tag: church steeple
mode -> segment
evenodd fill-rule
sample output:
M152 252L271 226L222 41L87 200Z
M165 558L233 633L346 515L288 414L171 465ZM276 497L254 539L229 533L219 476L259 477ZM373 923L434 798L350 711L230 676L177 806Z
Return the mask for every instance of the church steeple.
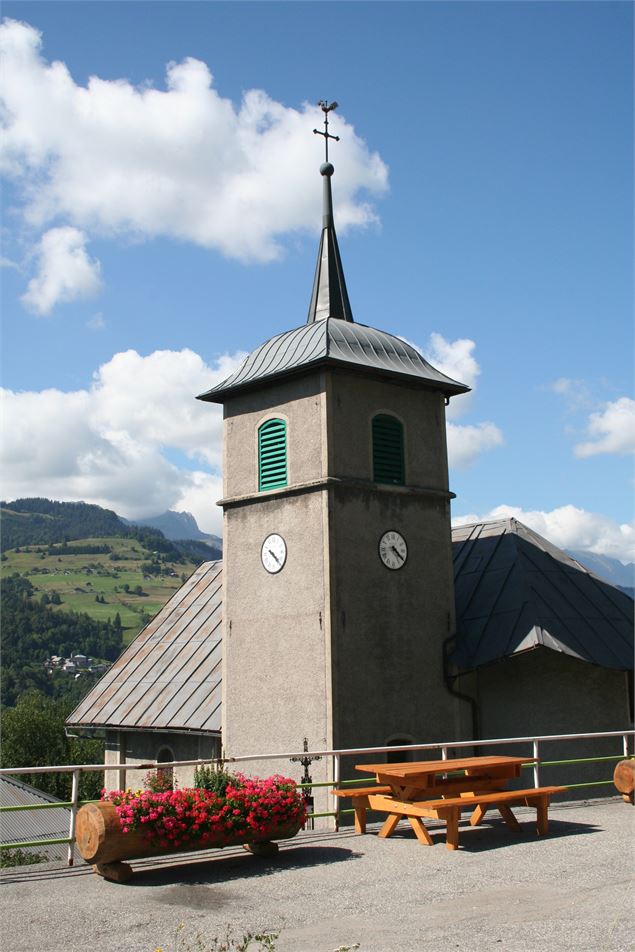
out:
M329 104L325 101L319 101L324 114L324 131L313 129L314 133L325 137L326 160L319 169L323 179L323 210L322 231L307 323L311 323L332 317L353 323L353 319L334 224L331 179L335 169L328 159L328 139L339 141L339 137L328 134L328 113L338 106L336 102Z

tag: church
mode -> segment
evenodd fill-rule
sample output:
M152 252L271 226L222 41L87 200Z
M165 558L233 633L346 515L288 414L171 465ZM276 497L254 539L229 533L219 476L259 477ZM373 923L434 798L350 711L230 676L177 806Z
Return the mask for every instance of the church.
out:
M262 343L228 378L198 398L224 406L223 561L201 564L68 718L69 729L105 734L108 786L122 786L127 763L297 752L306 738L310 750L357 748L492 737L629 728L629 670L632 666L632 600L517 523L455 530L453 554L445 418L448 401L470 389L431 366L414 347L397 337L353 320L336 234L332 194L333 164L328 161L328 105L324 102L326 160L320 169L323 193L322 229L307 321ZM254 760L247 772L300 774L287 762ZM314 781L329 779L325 760L311 768ZM547 691L539 724L535 717L535 695ZM180 768L179 783L191 780L191 768Z

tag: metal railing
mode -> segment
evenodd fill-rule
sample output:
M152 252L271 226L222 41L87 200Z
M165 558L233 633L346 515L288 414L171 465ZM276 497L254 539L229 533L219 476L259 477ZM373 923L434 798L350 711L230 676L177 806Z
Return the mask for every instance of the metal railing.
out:
M635 739L635 730L572 734L544 735L533 737L518 737L360 748L259 754L220 758L214 762L220 766L228 764L244 764L255 761L283 760L287 761L294 757L332 758L331 780L297 784L298 789L332 787L368 783L368 779L342 780L341 764L344 757L402 752L410 753L423 751L438 752L442 760L452 760L448 756L449 752L466 748L521 745L532 745L532 761L525 766L533 770L534 787L541 786L541 769L547 767L616 761L629 757L629 738ZM6 768L0 769L0 776L8 776L43 773L72 773L71 800L52 803L0 806L0 813L62 808L70 808L69 836L0 844L0 850L19 849L68 843L68 865L73 866L77 812L81 806L94 801L79 801L79 780L81 772L99 772L116 771L124 774L129 771L150 770L189 766L203 766L211 763L209 759L201 759L166 762L151 761L140 763L117 762L112 764ZM541 759L541 746L558 741L577 741L602 739L621 738L622 753L612 755L547 761ZM308 814L311 818L332 817L338 830L340 816L354 811L340 809L339 798L333 795L333 810ZM612 779L568 784L568 789L609 785Z

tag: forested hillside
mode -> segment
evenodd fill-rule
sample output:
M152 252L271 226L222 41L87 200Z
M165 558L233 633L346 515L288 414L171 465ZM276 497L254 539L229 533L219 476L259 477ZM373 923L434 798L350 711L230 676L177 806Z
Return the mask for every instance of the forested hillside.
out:
M19 576L2 579L2 664L0 672L1 694L3 705L14 706L20 696L33 687L49 697L78 701L98 678L85 671L78 680L61 670L49 673L44 666L44 661L53 654L66 657L73 653L80 653L102 661L113 662L118 656L123 646L121 621L117 613L113 621L102 622L75 612L57 612L49 605L32 599L36 591L29 580Z
M83 503L62 503L40 498L1 502L2 540L0 596L2 608L0 693L3 726L2 767L103 761L103 740L66 737L63 721L129 642L177 590L201 561L218 558L221 553L200 541L170 542L157 528L126 525L114 512ZM26 781L67 799L68 776L35 774ZM102 781L97 773L82 779L82 796L94 796Z
M28 545L61 542L91 537L112 536L127 534L128 529L114 512L97 506L84 503L57 502L42 498L29 498L0 503L2 511L2 550Z

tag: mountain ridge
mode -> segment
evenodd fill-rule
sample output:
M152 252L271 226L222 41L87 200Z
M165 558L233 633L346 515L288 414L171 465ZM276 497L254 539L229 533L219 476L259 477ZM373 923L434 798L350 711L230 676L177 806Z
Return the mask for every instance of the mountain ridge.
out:
M126 523L156 528L163 532L164 536L172 541L187 540L203 541L218 548L222 547L221 537L202 531L199 527L195 518L192 513L185 511L167 510L160 514L142 519L125 519Z
M0 502L2 521L1 548L5 551L25 546L64 543L88 538L119 537L134 537L149 548L174 557L187 556L199 562L220 558L222 543L215 537L201 533L194 519L190 514L198 535L193 538L187 536L176 539L167 538L162 530L151 525L141 525L121 518L112 510L80 501L74 502L60 502L39 496Z

